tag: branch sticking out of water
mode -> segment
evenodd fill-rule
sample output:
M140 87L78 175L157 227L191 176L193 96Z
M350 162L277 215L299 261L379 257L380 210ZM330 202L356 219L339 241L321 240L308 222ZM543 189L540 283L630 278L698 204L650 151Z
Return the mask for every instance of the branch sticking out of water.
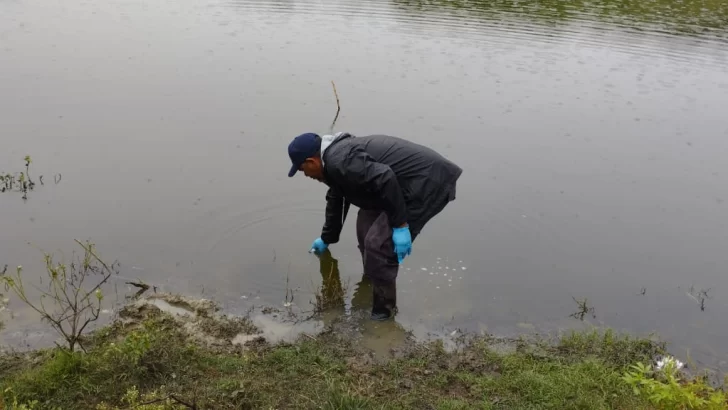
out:
M333 121L330 127L330 132L333 133L334 127L339 115L340 111L340 103L339 98L334 81L332 80L331 82L336 100L337 105L337 109L334 120Z
M137 299L138 298L150 288L150 286L140 280L136 281L138 282L130 282L132 281L124 282L127 284L135 287L139 289L132 297L133 299Z
M712 289L710 288L706 289L702 289L696 292L695 286L691 286L688 295L695 299L698 303L700 307L701 311L705 311L706 308L705 303L710 297L707 293Z

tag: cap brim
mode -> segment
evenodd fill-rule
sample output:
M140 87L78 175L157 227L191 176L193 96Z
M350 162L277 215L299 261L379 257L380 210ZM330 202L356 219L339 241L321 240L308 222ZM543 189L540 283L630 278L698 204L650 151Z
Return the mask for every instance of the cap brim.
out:
M289 172L288 176L291 177L295 176L295 175L298 171L300 167L299 165L293 164Z

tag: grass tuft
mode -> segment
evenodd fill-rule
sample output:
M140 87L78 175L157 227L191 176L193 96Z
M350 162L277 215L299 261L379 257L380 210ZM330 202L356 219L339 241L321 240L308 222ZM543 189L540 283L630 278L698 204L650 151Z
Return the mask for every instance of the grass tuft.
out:
M562 337L558 344L558 349L561 354L574 359L582 359L588 357L597 357L612 366L623 369L636 362L650 361L656 356L664 354L666 350L664 343L660 343L647 339L639 339L624 335L618 335L609 328L603 332L596 331L580 332L572 332Z

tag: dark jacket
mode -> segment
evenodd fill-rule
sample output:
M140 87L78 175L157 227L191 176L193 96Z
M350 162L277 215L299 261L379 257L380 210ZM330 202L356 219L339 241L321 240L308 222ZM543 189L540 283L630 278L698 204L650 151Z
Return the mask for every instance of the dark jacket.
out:
M323 145L324 181L329 187L326 197L326 218L321 237L326 244L337 243L350 204L369 210L381 210L387 213L390 225L396 227L408 223L413 236L417 234L428 220L454 198L456 182L463 170L431 149L400 138L382 135L356 137L342 132L328 145Z

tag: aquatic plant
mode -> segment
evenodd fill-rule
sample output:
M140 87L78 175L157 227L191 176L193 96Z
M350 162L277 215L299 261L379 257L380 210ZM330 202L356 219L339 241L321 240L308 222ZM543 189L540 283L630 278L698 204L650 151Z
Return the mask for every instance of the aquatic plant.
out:
M27 201L29 192L34 190L36 183L30 176L30 166L32 162L32 158L27 154L23 159L25 163L25 171L15 172L16 173L4 172L0 172L0 193L9 192L18 192L22 193L22 199ZM62 178L61 174L57 174L53 177L56 184L60 183ZM43 176L41 174L38 178L39 184L44 185Z
M575 299L577 298L571 297L576 303L578 307L578 310L570 315L570 317L577 318L582 321L583 321L586 315L589 314L594 318L596 318L595 309L593 306L588 306L588 300L585 298L581 300Z

